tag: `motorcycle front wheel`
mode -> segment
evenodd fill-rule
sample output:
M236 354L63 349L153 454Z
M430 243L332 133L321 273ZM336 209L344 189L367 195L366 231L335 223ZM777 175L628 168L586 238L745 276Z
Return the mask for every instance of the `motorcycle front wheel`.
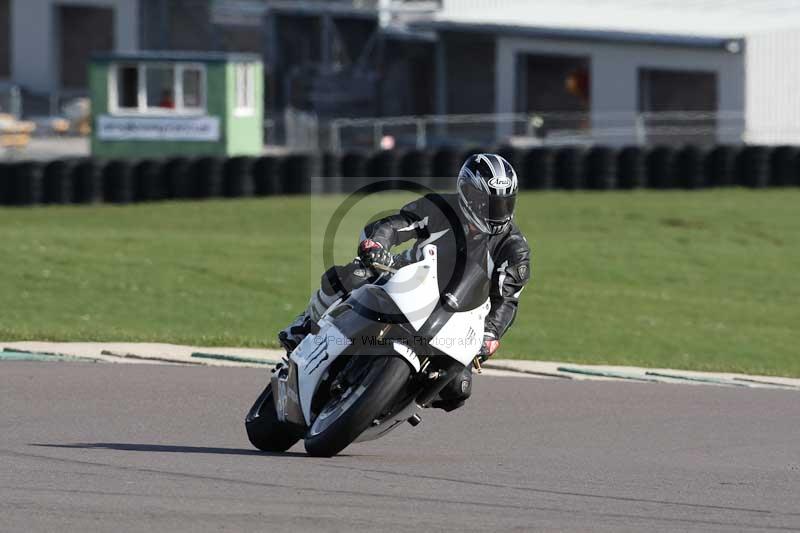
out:
M268 384L249 411L245 421L247 435L252 445L261 451L274 452L284 452L290 448L303 437L303 431L289 424L283 423L278 419L274 403L271 384Z
M410 375L410 369L405 361L397 357L386 355L365 356L361 355L358 362L365 361L365 366L360 373L361 378L330 400L321 410L305 437L305 448L309 455L320 457L329 457L335 455L349 445L381 415L391 404L406 384Z

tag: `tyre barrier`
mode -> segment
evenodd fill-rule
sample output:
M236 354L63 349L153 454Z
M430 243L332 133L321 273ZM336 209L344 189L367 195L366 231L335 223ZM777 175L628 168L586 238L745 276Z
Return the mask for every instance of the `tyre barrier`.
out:
M770 152L768 148L763 146L746 146L739 152L737 164L737 184L742 186L754 188L763 188L769 185L769 166Z
M283 167L282 179L283 191L287 194L309 194L311 190L311 179L319 175L319 158L315 156L306 154L294 154L286 157Z
M135 202L157 201L166 198L166 189L161 179L161 165L158 161L146 159L136 163L133 167L133 194Z
M73 185L73 192L72 199L74 203L81 204L89 204L102 201L103 196L102 179L99 166L97 162L91 159L85 159L78 162L73 168L71 174Z
M160 170L160 181L165 190L165 197L169 199L184 199L192 197L192 182L190 172L190 159L183 157L175 157L165 161Z
M275 156L263 156L256 159L253 163L251 171L253 180L254 192L255 196L266 196L280 194L283 192L281 185L282 167L282 159Z
M617 157L617 169L618 185L620 189L627 190L639 189L647 187L647 179L645 153L640 147L632 146L622 148Z
M313 181L312 194L323 193L337 193L341 192L342 183L341 172L341 158L336 154L329 152L324 152L320 158L320 179Z
M368 159L367 168L369 177L376 181L386 182L382 184L392 190L396 190L399 186L397 178L400 177L400 159L403 155L394 150L384 150L374 154Z
M341 161L341 192L348 193L354 192L365 184L365 179L368 175L367 164L367 158L364 154L357 152L352 152L344 155Z
M769 185L779 187L786 187L798 184L798 158L800 151L797 147L789 146L780 146L773 149L770 158L770 172Z
M224 196L229 198L246 197L252 196L254 192L254 186L252 174L252 169L254 161L252 157L239 156L227 159L223 164L223 188L222 192Z
M496 153L508 161L517 172L518 176L524 173L525 159L526 151L522 149L507 145L502 145L496 151Z
M11 205L26 206L42 203L43 194L42 179L43 178L42 165L36 162L25 161L13 164L11 171Z
M667 146L656 146L649 151L646 156L646 166L647 180L650 187L656 189L672 189L676 188L675 158L675 150Z
M400 158L400 176L404 178L410 178L414 179L423 178L431 178L433 169L432 164L432 153L427 151L414 149L407 152Z
M112 160L104 168L102 173L103 179L104 201L116 204L127 204L134 201L134 185L132 167L129 161L122 160Z
M555 186L560 189L569 190L578 190L584 188L584 164L583 149L574 147L565 147L557 150L555 156Z
M689 145L678 150L675 156L675 171L677 179L676 185L681 188L692 190L702 188L706 186L706 178L704 168L705 155L702 149L695 146Z
M555 188L555 155L553 151L547 148L533 148L526 154L524 163L525 173L521 176L520 185L521 189L548 190Z
M399 158L398 153L393 150L384 150L374 154L368 159L367 166L367 172L369 177L378 178L390 178L399 176Z
M452 190L455 178L458 174L463 164L462 153L451 148L442 148L433 153L431 165L432 169L431 188L438 191Z
M222 190L222 158L210 156L206 156L197 159L192 162L189 172L193 183L193 192L192 197L202 199L213 198L221 196Z
M431 153L423 150L411 150L402 155L399 162L399 175L407 181L418 183L421 189L428 189L432 188L432 181L431 177L432 171L432 166Z
M370 177L403 179L440 191L452 191L464 154L473 152L443 148L436 150L382 151L369 155L354 151L340 156L333 154L220 158L210 157L131 161L119 159L106 162L90 159L66 159L47 162L0 162L0 205L19 205L105 202L119 204L165 199L231 197L352 192L368 183ZM648 149L631 145L618 150L606 146L518 149L507 145L497 151L516 166L521 190L578 189L606 190L613 189L627 190L647 187L661 189L694 189L736 185L754 188L800 186L800 147L788 146L775 147L718 145L709 149L689 145L676 149L665 145Z
M325 178L335 178L341 176L341 158L339 155L329 152L323 152L321 159L321 176Z
M706 160L706 181L709 186L718 187L722 187L734 185L736 181L737 171L736 167L738 158L739 148L733 146L719 145L714 148L710 151Z
M526 165L526 151L512 146L505 145L498 148L496 153L508 161L514 169L516 173L521 187L523 187L523 183L527 172Z
M72 202L73 189L72 176L72 162L65 160L55 160L46 164L43 171L43 203L56 205L61 204L68 204Z
M585 178L584 182L589 189L596 190L611 190L616 188L617 180L616 157L615 151L612 148L599 146L592 148L587 152L585 162Z
M11 205L10 189L11 179L11 165L0 161L0 206L4 206Z

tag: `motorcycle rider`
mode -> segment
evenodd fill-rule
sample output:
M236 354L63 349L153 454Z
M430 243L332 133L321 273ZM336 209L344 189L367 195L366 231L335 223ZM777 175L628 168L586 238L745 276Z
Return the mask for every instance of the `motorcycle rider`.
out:
M531 255L527 240L513 221L518 184L516 172L503 157L493 154L477 154L468 158L462 167L457 180L457 194L429 194L405 206L398 213L366 225L358 249L358 258L348 265L331 267L322 277L321 288L312 295L307 310L279 333L279 341L288 352L292 351L312 329L329 306L355 289L376 279L374 265L390 267L399 263L417 261L424 245L435 242L439 251L439 278L441 288L459 280L453 278L457 263L468 257L482 259L485 270L491 277L490 302L492 307L485 320L483 343L478 356L483 362L498 350L502 336L508 331L516 316L520 294L529 280ZM471 367L467 366L462 373L451 381L432 405L449 411L460 407L471 394ZM400 256L393 255L390 248L416 238L414 246Z

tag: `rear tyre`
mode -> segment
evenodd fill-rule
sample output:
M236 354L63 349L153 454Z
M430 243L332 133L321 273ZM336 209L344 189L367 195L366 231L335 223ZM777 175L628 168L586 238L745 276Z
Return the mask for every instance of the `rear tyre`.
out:
M383 413L390 408L392 403L406 384L410 375L409 365L401 358L386 356L360 356L368 358L368 365L358 382L350 386L337 397L329 401L322 409L306 435L305 448L309 455L320 457L329 457L335 455L349 445Z
M247 415L245 423L248 437L253 446L260 450L270 452L285 452L303 437L303 430L280 421L277 416L270 383L258 398Z

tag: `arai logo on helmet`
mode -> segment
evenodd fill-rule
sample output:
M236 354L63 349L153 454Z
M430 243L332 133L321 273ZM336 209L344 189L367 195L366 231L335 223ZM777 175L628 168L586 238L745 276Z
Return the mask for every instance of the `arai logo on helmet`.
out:
M511 178L504 176L501 176L492 178L488 181L488 185L496 189L504 189L509 187L513 184Z

